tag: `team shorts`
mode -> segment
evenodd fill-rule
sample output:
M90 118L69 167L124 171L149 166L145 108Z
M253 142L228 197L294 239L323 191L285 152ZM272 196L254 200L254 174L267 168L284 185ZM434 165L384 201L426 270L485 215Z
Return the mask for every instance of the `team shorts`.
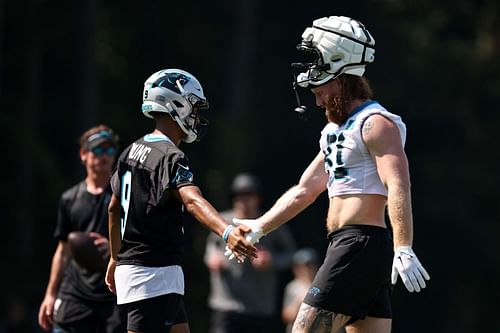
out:
M305 297L304 303L314 307L337 313L351 316L350 323L368 316L382 318L392 318L392 310L390 297L392 292L392 285L390 281L393 255L393 243L389 232L386 228L368 225L347 225L327 235L330 241L324 262L317 272L311 287Z
M121 333L125 331L126 323L126 314L119 309L114 300L110 301L102 302L82 300L78 301L69 299L58 299L54 315L55 325L53 331L55 333L86 333L93 332L116 333Z
M126 308L128 315L128 330L146 333L168 333L173 325L183 323L187 323L187 317L183 301L183 296L175 293L172 293L120 305L120 306Z

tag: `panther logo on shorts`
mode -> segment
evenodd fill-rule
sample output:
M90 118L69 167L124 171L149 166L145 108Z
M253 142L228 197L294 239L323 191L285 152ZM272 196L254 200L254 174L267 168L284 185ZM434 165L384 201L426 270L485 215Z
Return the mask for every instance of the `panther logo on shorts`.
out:
M311 287L308 292L308 293L314 295L312 296L316 296L322 291L319 288L315 287Z

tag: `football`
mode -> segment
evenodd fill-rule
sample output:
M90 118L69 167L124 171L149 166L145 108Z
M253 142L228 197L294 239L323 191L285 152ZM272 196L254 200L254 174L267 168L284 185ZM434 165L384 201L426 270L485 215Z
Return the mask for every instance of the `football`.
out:
M91 272L104 272L106 269L107 263L105 254L99 251L98 247L94 243L95 238L90 236L88 233L84 232L75 231L68 234L68 244L72 254L73 258L78 265Z

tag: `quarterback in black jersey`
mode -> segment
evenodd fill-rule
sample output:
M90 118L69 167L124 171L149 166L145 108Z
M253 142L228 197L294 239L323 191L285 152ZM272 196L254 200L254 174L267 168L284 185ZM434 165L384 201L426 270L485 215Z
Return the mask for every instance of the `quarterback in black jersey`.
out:
M184 291L184 279L181 263L183 248L183 215L185 210L195 217L198 221L223 238L229 248L233 250L240 261L256 256L256 248L245 239L245 234L251 230L247 227L236 227L229 225L203 196L194 182L194 176L188 159L178 147L181 141L189 143L200 139L202 130L208 122L199 115L199 111L209 106L199 81L190 73L177 69L166 69L153 74L145 83L142 110L145 115L155 120L155 131L137 140L125 149L119 158L111 183L113 193L109 207L109 221L111 257L106 275L106 282L110 290L117 294L117 302L128 311L128 332L156 332L188 333L189 328L182 298Z
M39 316L39 324L44 330L48 331L54 328L54 332L79 332L83 333L96 332L123 332L125 328L125 320L120 318L115 296L106 287L104 282L105 266L100 270L95 271L78 263L73 256L69 245L72 232L86 232L98 247L105 257L109 251L108 242L108 218L107 209L112 195L109 183L117 147L117 137L109 127L100 124L88 130L80 137L80 156L87 173L86 178L63 193L60 200L58 214L57 225L54 235L59 242L52 261L50 277L44 299L40 307Z

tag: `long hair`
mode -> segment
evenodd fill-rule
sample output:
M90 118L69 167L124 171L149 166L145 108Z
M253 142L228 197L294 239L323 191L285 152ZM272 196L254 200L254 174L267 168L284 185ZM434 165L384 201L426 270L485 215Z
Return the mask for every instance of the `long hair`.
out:
M330 96L329 100L327 101L325 114L328 120L337 124L342 124L348 118L350 102L357 99L366 100L373 98L373 92L371 86L366 78L349 74L342 74L337 78L340 89L340 96Z

